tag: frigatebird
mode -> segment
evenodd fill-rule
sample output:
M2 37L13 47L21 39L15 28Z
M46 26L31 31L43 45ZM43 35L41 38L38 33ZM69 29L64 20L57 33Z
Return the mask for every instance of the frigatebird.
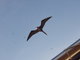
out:
M45 24L52 16L48 17L44 19L41 21L41 25L39 27L38 26L36 30L32 30L29 34L27 40L27 41L35 34L39 32L43 32L46 36L47 34L47 33L43 31L43 28Z

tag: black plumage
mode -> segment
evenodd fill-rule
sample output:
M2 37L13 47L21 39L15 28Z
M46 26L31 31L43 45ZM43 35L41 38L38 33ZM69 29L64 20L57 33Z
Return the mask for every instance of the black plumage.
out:
M41 21L41 25L39 27L38 26L36 30L32 30L29 34L27 40L27 41L35 34L39 32L42 32L47 35L43 30L43 28L45 24L52 16L46 18Z

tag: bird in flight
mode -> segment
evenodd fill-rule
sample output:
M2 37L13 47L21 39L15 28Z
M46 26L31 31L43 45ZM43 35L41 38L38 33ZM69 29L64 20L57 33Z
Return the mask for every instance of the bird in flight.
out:
M47 33L43 31L43 28L45 24L52 16L48 17L44 19L41 21L41 25L39 27L38 26L36 30L32 30L29 34L27 40L27 41L35 34L39 32L43 32L46 36L47 34Z

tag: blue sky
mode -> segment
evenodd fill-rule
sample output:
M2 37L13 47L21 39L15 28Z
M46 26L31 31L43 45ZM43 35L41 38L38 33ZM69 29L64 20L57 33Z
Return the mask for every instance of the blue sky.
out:
M56 56L58 54L78 39L80 38L80 1L78 0L33 0L35 1L29 0L0 0L0 60L49 60ZM35 35L27 42L26 40L28 35L30 31L35 29L36 27L40 25L40 21L49 16L53 16L46 24L44 28L44 31L49 35L47 36L42 33L41 32Z

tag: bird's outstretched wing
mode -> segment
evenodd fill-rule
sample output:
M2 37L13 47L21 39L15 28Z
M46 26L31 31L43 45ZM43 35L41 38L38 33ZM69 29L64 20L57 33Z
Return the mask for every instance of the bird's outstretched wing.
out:
M41 23L40 28L42 29L47 21L53 16L49 16L51 17L48 17L42 20Z
M32 30L29 34L28 39L27 37L27 41L33 36L31 35L37 34L35 33L39 32L37 29L36 30Z

